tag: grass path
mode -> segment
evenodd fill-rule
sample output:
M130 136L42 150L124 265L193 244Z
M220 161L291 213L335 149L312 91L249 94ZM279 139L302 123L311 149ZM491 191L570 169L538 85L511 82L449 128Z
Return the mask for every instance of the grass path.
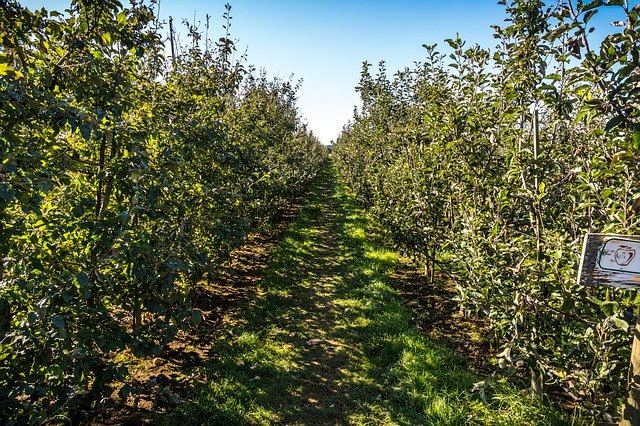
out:
M382 247L365 215L351 204L350 199L336 182L335 171L327 167L311 190L302 210L274 251L250 302L216 335L201 372L207 380L194 390L195 398L182 404L166 421L171 424L290 424L294 425L371 424L465 425L469 424L542 425L571 424L568 420L549 409L530 402L527 396L498 381L479 383L480 379L468 371L461 359L448 349L429 340L413 324L410 315L389 284L391 273L401 260L396 254Z

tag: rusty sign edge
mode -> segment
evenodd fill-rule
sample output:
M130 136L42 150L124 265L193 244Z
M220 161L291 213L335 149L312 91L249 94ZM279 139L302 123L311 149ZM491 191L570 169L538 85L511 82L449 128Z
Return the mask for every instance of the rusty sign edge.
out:
M587 233L584 237L582 251L578 270L577 285L594 286L603 286L615 288L636 289L640 289L640 275L610 270L606 270L602 268L596 268L602 247L609 239L617 239L636 243L640 243L640 236L632 235L611 234L601 233Z

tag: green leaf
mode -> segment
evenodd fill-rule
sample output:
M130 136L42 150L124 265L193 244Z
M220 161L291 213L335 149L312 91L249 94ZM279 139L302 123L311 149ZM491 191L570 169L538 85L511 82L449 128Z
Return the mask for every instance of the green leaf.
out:
M63 330L65 329L65 323L63 318L59 316L55 316L51 317L51 319L52 324L57 328Z
M202 319L202 314L200 310L196 309L192 309L191 312L191 320L192 324L197 325L201 323Z
M82 123L80 126L80 131L82 136L85 140L89 140L91 136L92 130L91 132L91 127L86 123Z
M606 2L606 6L624 6L624 0L609 0Z
M117 16L117 20L118 24L123 25L126 23L126 16L125 12L119 12Z
M585 24L589 22L589 20L599 11L597 10L591 10L584 14L583 20Z
M604 128L605 132L607 132L615 128L624 122L624 117L620 115L616 115L609 120Z
M125 384L120 390L118 395L122 398L127 398L130 394L134 394L137 393L137 389L131 385Z
M610 320L609 318L611 324L614 329L621 330L625 332L628 332L629 328L629 326L628 322L621 318L617 317L610 317Z
M601 300L592 296L587 296L586 299L587 300L599 306L602 306L604 302Z
M612 301L604 301L606 302L602 303L601 308L603 312L606 316L611 317L619 310L619 306L618 302Z
M131 172L130 177L131 181L135 184L137 184L139 181L142 173L141 170L137 169L136 169Z
M76 281L78 285L81 289L85 287L88 284L89 280L89 275L84 271L80 271L75 275Z
M72 209L72 213L75 218L77 218L81 217L84 213L84 207L82 204L78 204Z
M580 10L580 12L584 12L594 9L603 5L605 1L601 0L594 0L589 3L583 6Z
M75 132L77 128L77 122L73 116L69 116L68 121L69 124L73 132Z
M12 187L9 183L2 182L1 184L0 182L0 198L4 200L5 202L9 202L12 201L15 195L15 192Z
M14 78L19 78L23 77L23 74L10 66L6 63L0 63L0 76L6 75L6 76Z

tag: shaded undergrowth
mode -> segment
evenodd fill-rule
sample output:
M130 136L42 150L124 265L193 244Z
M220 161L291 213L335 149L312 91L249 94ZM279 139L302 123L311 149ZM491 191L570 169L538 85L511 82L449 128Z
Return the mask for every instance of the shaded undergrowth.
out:
M383 248L365 214L353 205L343 188L337 183L333 168L327 168L314 185L300 214L273 253L252 300L237 318L216 335L201 373L207 379L193 389L194 398L181 404L171 416L164 419L167 423L200 424L407 424L440 425L495 424L571 424L570 419L543 405L532 402L524 391L515 390L499 380L483 380L470 371L458 355L422 334L389 283L392 272L402 261L397 254Z

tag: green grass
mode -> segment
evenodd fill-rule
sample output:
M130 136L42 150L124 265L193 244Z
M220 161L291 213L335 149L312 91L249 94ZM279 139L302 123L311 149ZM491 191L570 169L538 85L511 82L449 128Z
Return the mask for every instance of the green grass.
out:
M422 335L412 323L410 314L387 283L389 275L400 260L397 254L384 248L377 238L365 213L354 206L345 191L336 181L334 169L327 168L310 191L306 204L276 250L260 284L262 296L247 307L242 321L228 329L224 340L213 342L206 372L209 382L194 390L196 397L180 406L165 422L187 424L347 424L370 425L392 424L421 425L553 425L572 424L571 419L549 407L531 400L525 391L515 389L501 381L487 380L480 390L473 391L474 385L483 379L471 373L453 352Z

